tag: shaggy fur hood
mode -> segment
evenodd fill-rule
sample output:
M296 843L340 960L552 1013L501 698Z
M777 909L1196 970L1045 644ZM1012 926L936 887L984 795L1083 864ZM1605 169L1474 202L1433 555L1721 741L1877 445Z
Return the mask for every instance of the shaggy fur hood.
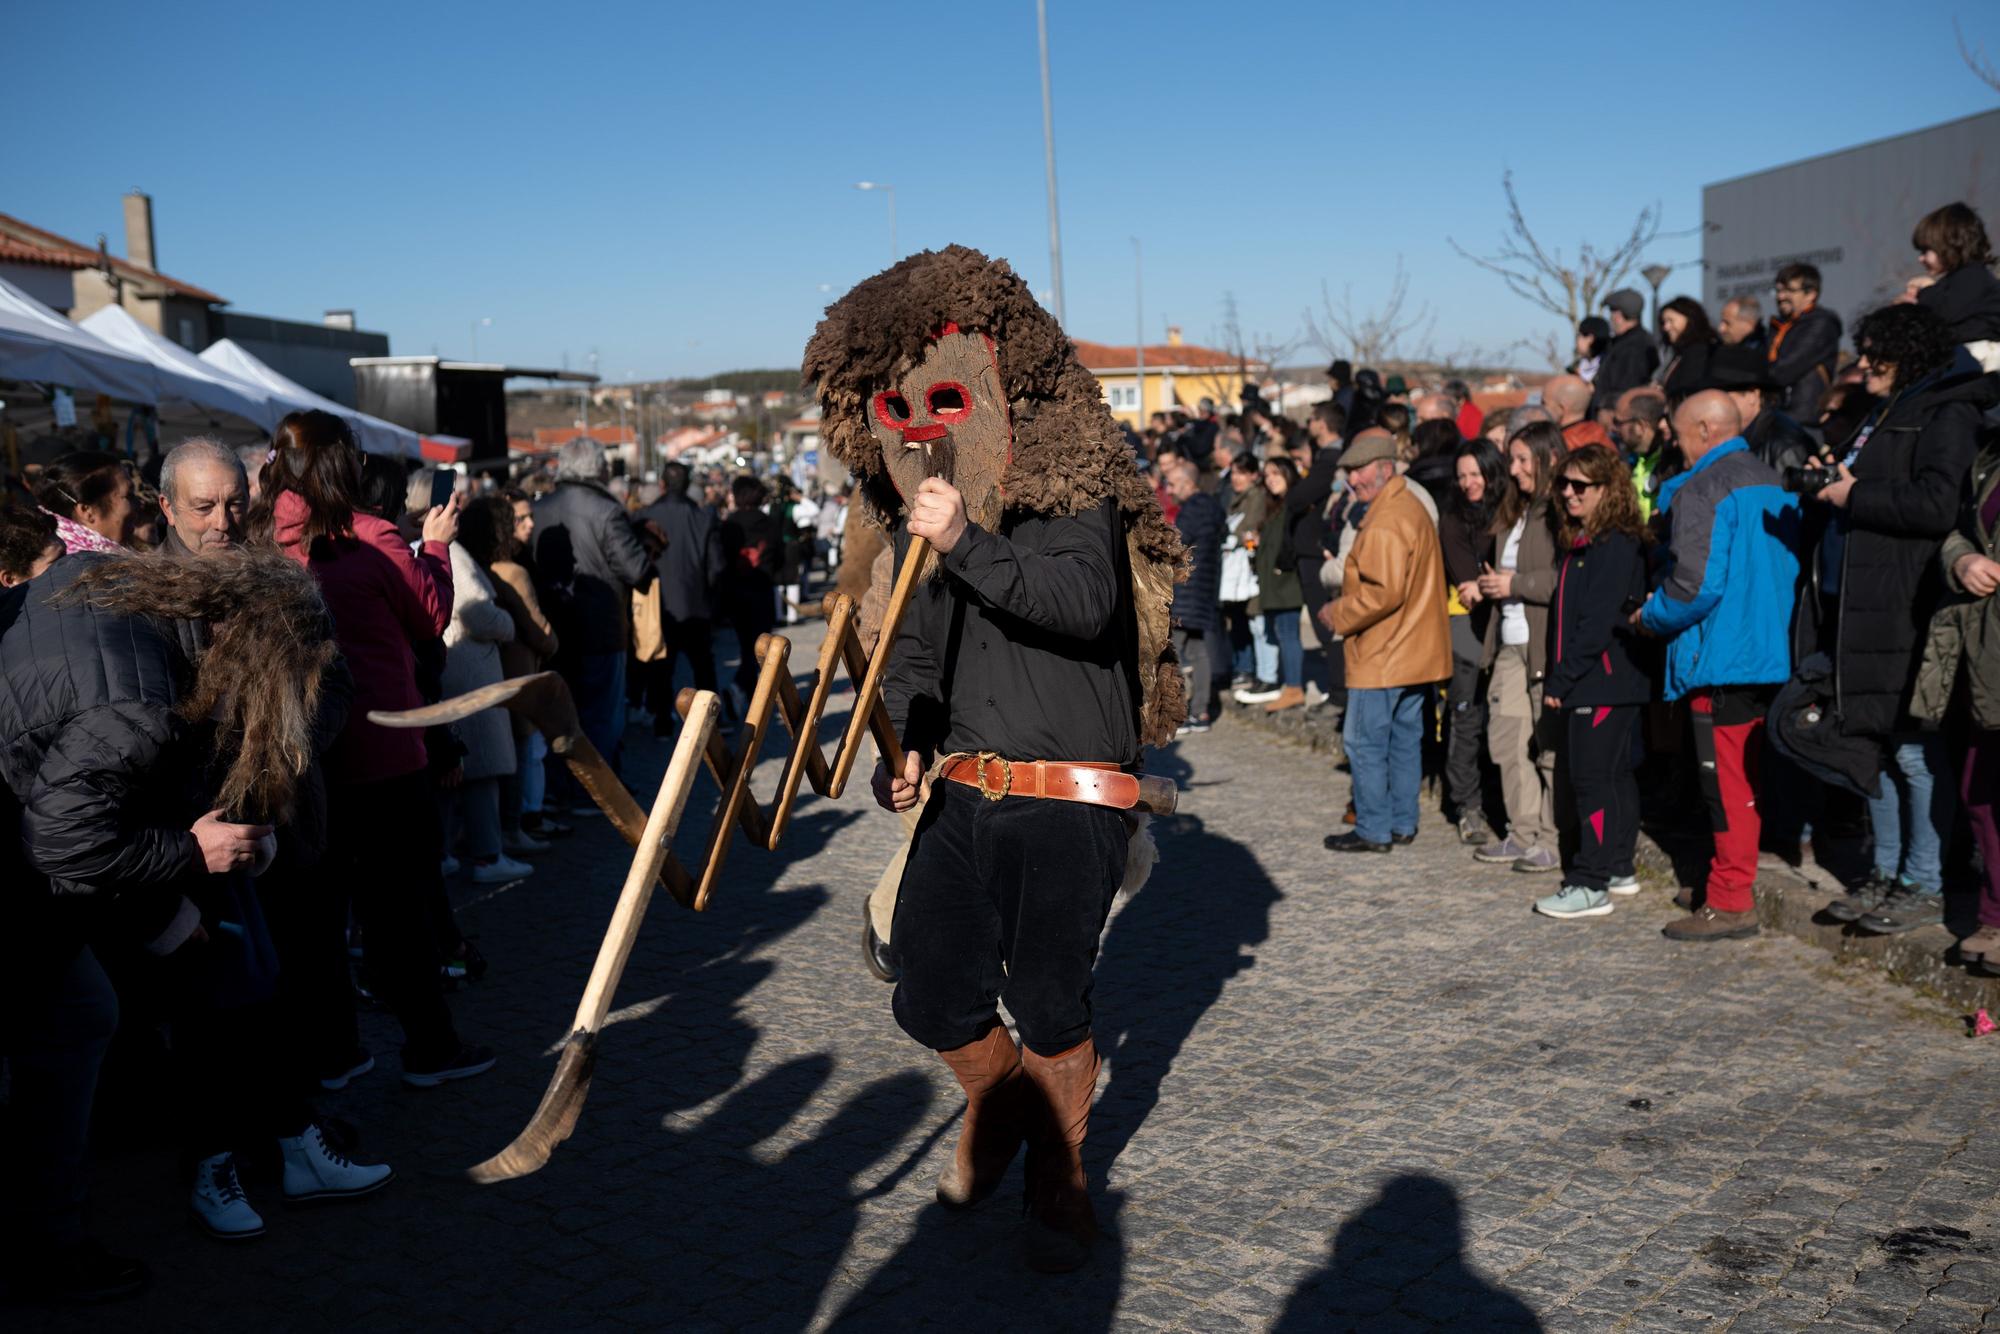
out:
M1187 576L1187 556L1104 402L1099 383L1077 358L1073 344L1008 264L955 245L911 256L857 286L829 308L806 348L802 373L819 394L823 444L856 475L871 507L891 519L902 509L867 416L872 397L899 369L922 359L934 332L948 325L992 337L1011 416L1014 452L1000 484L1007 509L1057 516L1076 515L1115 497L1124 521L1133 582L1141 705L1140 734L1146 744L1165 745L1186 715L1185 688L1169 644L1171 587Z
M279 821L291 814L298 782L312 760L323 678L337 656L330 619L311 573L275 551L246 550L208 557L129 554L98 561L59 595L107 612L208 625L211 637L196 666L193 688L180 702L179 713L189 721L216 720L217 759L226 766L216 805L252 821Z

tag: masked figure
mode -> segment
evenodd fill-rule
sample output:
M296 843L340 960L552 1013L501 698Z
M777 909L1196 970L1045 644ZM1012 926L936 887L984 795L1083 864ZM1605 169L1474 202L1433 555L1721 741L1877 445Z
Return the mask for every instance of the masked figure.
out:
M969 1207L995 1191L1025 1141L1028 1262L1051 1272L1085 1263L1096 1231L1080 1156L1100 1061L1091 1036L1091 972L1102 927L1127 868L1141 748L1170 741L1185 712L1185 689L1168 645L1170 593L1186 557L1072 344L1007 265L957 246L914 256L861 284L830 308L806 350L804 373L820 389L823 441L860 479L860 494L891 532L897 563L920 536L935 554L898 630L883 694L909 758L903 773L877 770L877 799L918 816L896 898L891 939L899 974L893 1008L901 1028L945 1059L968 1096L965 1124L936 1194L946 1207ZM1001 998L1020 1029L1019 1047L997 1016Z

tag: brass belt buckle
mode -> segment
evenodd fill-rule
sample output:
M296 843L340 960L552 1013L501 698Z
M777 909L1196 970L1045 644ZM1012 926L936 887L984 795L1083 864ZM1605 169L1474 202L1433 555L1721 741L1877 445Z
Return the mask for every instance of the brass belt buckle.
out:
M999 801L1011 792L1013 777L1011 763L993 751L981 751L975 755L976 773L976 786L982 798L991 801ZM1002 766L1002 779L999 787L996 791L988 785L986 767L989 761L996 762Z

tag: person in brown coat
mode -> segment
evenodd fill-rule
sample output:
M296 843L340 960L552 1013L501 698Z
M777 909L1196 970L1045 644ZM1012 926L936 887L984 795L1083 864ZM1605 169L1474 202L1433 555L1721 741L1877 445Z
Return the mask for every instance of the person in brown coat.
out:
M1385 853L1414 839L1418 823L1423 707L1427 687L1451 675L1446 585L1441 550L1433 521L1396 468L1396 440L1386 431L1371 428L1358 435L1342 459L1355 500L1368 506L1346 560L1341 596L1320 610L1322 627L1343 636L1348 700L1342 738L1351 769L1355 829L1326 839L1325 846L1334 851Z

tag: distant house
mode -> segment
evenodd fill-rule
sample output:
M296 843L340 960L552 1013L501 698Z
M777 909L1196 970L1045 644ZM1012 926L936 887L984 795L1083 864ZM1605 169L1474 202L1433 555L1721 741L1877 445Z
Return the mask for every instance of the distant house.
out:
M1239 401L1246 368L1254 378L1266 369L1261 362L1246 360L1231 352L1184 343L1179 327L1169 327L1167 344L1146 346L1143 369L1134 345L1110 345L1078 340L1074 343L1080 362L1096 376L1113 415L1126 424L1141 428L1150 414L1180 405L1192 414L1203 397L1212 399L1223 410ZM1144 387L1141 403L1140 377L1143 370Z

